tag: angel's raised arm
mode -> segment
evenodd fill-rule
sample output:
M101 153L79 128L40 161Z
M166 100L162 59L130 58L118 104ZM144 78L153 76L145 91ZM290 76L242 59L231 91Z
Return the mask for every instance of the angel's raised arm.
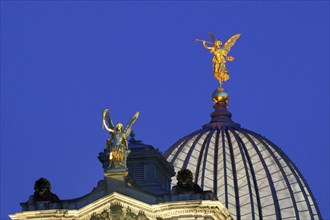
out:
M204 39L202 42L204 47L209 50L212 50L214 47L211 47L207 46L206 42ZM210 52L211 52L212 51L210 51Z
M103 112L102 123L102 127L106 129L108 131L112 133L114 132L114 126L112 121L108 112L109 111L108 109L104 109ZM108 121L108 125L107 123Z
M209 52L212 53L214 48L214 47L207 46L206 41L205 40L201 41L203 42L203 46L207 49L211 51ZM209 35L211 39L212 44L214 44L216 40L214 36L210 31L209 34Z

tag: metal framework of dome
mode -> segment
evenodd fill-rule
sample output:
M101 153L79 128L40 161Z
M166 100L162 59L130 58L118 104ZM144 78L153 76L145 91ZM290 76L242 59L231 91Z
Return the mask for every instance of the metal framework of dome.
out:
M239 124L234 123L231 119L231 113L227 111L228 96L225 96L225 101L219 102L214 105L215 110L211 115L211 122L205 125L200 129L184 137L178 141L164 153L165 158L174 165L176 173L183 168L191 170L194 175L194 182L200 185L203 190L211 190L217 195L218 199L224 203L235 219L321 219L321 215L312 193L305 180L295 165L285 154L280 148L264 137L249 130L241 128ZM174 178L172 182L177 182ZM219 95L223 98L223 94Z

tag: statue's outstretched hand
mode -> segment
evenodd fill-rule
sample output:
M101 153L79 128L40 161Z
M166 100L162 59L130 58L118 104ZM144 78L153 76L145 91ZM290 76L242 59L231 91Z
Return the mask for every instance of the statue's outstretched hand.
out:
M233 61L235 58L232 56L227 56L226 60L227 59L229 61Z

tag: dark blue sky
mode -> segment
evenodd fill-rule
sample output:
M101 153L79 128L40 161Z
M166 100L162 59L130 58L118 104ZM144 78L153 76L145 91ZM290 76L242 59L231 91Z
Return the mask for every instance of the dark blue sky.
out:
M101 127L101 115L103 108L109 107L114 122L127 122L136 111L141 111L140 117L133 127L137 138L164 151L180 138L198 129L210 120L209 115L212 111L211 94L218 84L212 75L211 54L198 43L194 43L194 37L209 40L209 30L222 41L237 33L241 33L241 37L229 53L237 59L227 65L232 78L224 86L232 96L228 108L233 114L233 119L244 127L266 136L281 148L293 161L301 171L315 196L324 218L329 220L329 17L329 1L216 2L212 1L200 2L193 1L152 3L148 1L127 3L100 1L91 2L87 1L1 1L1 219L7 219L8 214L20 211L19 203L26 201L33 192L34 181L40 177L47 177L52 182L52 191L62 199L79 197L91 191L103 174L101 164L97 158L98 153L103 150L108 133Z

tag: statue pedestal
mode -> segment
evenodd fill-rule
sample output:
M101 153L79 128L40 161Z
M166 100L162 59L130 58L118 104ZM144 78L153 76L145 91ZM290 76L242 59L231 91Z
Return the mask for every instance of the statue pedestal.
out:
M125 182L125 178L128 174L128 169L125 167L121 168L109 168L104 172L104 176L108 179L109 179Z

